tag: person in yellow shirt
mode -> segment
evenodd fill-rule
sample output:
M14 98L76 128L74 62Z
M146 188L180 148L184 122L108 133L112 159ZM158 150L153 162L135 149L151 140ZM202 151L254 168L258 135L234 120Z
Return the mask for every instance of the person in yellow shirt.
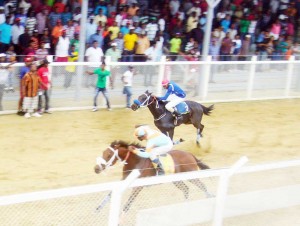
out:
M118 34L120 31L120 29L117 24L117 21L114 21L112 27L111 25L108 29L108 31L111 31L112 33L111 38L113 41L116 37L117 39Z
M66 89L70 87L71 86L72 78L74 75L75 77L76 67L75 65L67 65L65 69L67 73L65 73L65 77L64 86ZM75 45L71 45L69 52L68 61L69 62L77 62L79 55L77 50L76 52L76 48Z
M123 55L125 55L124 57L124 61L127 62L133 62L133 56L136 45L136 43L138 39L137 35L134 32L135 27L130 27L130 32L128 34L124 35L124 50Z
M147 58L145 54L145 52L150 46L150 42L147 36L145 31L142 31L139 36L137 41L135 53L136 54L135 61L140 62L144 62L148 59Z

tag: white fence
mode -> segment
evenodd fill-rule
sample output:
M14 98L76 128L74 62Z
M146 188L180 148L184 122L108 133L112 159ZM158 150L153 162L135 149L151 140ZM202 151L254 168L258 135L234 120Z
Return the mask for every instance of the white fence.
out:
M293 56L289 61L257 61L257 57L253 56L251 61L211 61L209 57L206 61L176 61L172 62L168 61L163 57L160 62L135 62L129 63L135 67L135 73L133 85L133 98L148 90L154 92L158 95L162 93L161 80L164 78L172 79L181 85L188 95L188 99L204 102L237 101L246 100L269 99L294 98L300 97L300 60L294 60ZM50 98L50 102L51 108L55 110L82 109L91 108L93 101L94 90L90 83L95 84L96 80L96 76L89 76L84 72L88 69L91 70L100 65L85 62L67 63L57 63L55 62L50 64L52 79L52 88ZM107 59L108 70L111 70L114 80L114 89L108 88L112 106L115 107L125 107L125 98L122 93L123 87L121 80L121 76L127 68L129 62L111 62ZM4 110L0 114L7 113L14 113L17 109L17 104L19 96L19 71L22 63L14 64L14 70L11 82L16 92L9 92L5 93L2 102ZM75 66L71 71L70 66Z
M161 225L165 226L170 225L206 225L244 226L248 225L255 226L299 225L300 195L300 160L294 160L254 166L245 166L237 169L246 161L242 159L231 168L227 169L210 170L139 179L132 181L139 174L135 172L130 180L110 183L69 188L0 197L0 225L106 225ZM130 209L125 213L119 215L132 192L142 187L143 189L134 202L130 203ZM189 186L188 180L198 180L201 185L205 185L207 193L195 186ZM184 192L174 187L174 182L183 181L187 186ZM189 191L189 198L185 199L183 194ZM207 197L208 193L216 196Z

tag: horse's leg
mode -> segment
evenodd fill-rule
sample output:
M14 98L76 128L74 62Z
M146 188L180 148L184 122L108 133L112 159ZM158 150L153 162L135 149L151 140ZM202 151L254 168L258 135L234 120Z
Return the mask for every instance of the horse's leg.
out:
M189 197L189 188L184 182L180 181L175 181L177 182L173 182L174 185L183 192L185 199L188 199Z
M142 185L141 187L138 187L134 188L130 196L125 205L123 209L123 213L124 211L125 213L130 209L131 205L135 200L136 198L142 190L143 189Z
M203 182L199 179L190 179L189 181L204 192L206 196L206 198L210 198L215 196L213 195L212 194L208 192L207 188Z

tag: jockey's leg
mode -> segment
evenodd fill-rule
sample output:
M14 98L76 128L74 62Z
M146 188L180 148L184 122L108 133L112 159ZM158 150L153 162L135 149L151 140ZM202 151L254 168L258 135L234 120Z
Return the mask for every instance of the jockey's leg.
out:
M165 172L161 163L159 159L159 155L165 154L172 149L173 145L173 143L170 138L170 140L166 145L152 149L151 153L150 154L150 159L156 168L157 172L158 175L162 175L166 173Z

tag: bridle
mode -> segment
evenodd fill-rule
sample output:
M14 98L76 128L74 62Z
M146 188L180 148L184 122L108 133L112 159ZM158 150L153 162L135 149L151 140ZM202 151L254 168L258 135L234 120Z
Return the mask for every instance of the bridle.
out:
M151 93L150 95L148 95L145 93L141 94L146 96L146 98L142 103L138 100L134 100L134 103L139 107L147 107L153 103L155 100L156 102L156 108L160 108L159 107L158 101L156 97L153 97L152 101L149 103L151 97ZM166 116L166 110L164 113L157 118L154 118L154 121L158 121L162 119L162 118Z
M128 151L126 156L124 160L121 159L118 152L118 148L115 149L110 146L107 148L114 153L113 154L109 160L107 162L104 158L100 157L97 157L96 159L96 163L99 167L101 171L105 170L111 167L113 162L115 161L115 159L119 160L121 164L125 165L128 163L126 162L129 157L130 153L130 151ZM103 164L104 166L104 167L102 166Z

